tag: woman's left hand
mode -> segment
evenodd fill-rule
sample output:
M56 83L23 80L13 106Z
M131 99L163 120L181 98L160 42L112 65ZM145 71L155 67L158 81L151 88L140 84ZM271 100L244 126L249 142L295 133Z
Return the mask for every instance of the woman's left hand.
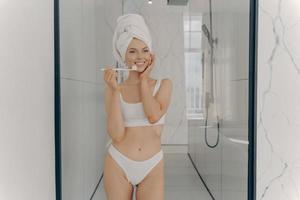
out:
M149 78L150 73L154 66L155 56L155 55L151 53L150 56L150 63L146 68L144 71L144 72L141 73L139 77L140 77L140 80L150 79Z

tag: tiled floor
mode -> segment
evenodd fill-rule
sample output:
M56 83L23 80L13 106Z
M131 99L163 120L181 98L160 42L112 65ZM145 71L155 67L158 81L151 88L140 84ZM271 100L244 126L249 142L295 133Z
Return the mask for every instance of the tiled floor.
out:
M211 198L194 168L193 167L191 162L187 154L170 154L164 153L165 165L165 200L211 200ZM105 194L103 188L103 182L102 180L94 197L93 200L106 200Z

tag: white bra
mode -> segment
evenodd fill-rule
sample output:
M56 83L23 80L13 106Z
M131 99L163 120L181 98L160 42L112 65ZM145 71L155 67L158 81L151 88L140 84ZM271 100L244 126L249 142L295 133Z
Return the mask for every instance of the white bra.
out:
M145 126L149 126L161 124L164 124L165 120L165 113L160 119L160 120L155 123L151 124L148 120L144 112L143 106L142 102L134 103L129 103L125 102L120 91L121 108L124 121L124 126L126 127ZM153 95L154 96L158 90L160 86L160 80L159 78L156 82L154 90Z

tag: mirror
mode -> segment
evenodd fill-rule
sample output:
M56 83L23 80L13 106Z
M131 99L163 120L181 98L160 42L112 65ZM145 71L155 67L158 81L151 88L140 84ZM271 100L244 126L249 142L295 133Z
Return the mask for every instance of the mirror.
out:
M245 200L249 198L249 168L253 163L249 163L249 139L251 135L248 116L254 112L249 105L249 83L249 72L251 55L249 39L251 31L250 17L251 5L247 0L164 0L160 1L142 0L56 0L59 6L55 8L60 20L55 24L59 27L59 41L60 71L60 128L56 133L59 138L60 157L56 160L60 167L57 179L58 199L66 200L107 199L107 194L118 199L118 195L142 199L146 196L154 199L221 200ZM114 67L119 69L126 67L113 56L113 39L118 17L127 14L137 14L142 17L150 33L155 62L148 78L142 80L138 75L142 73L126 71L118 71L116 80L120 90L112 92L104 78L105 72L101 68ZM131 55L126 46L124 54L131 68L136 60L146 62L137 66L144 69L150 65L150 52L143 49L144 45L151 44L137 38L134 43L127 44L135 48ZM154 109L159 110L162 102L170 102L164 115L152 114L153 122L147 117ZM106 109L108 103L114 104L108 110L120 111L111 118ZM121 118L127 126L121 130ZM137 184L126 183L126 179ZM149 100L146 107L145 96ZM107 178L103 175L106 168Z

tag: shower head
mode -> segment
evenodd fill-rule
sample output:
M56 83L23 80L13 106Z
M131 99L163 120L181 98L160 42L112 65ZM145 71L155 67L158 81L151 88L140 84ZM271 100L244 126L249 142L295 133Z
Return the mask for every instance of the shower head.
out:
M167 3L167 5L173 5L186 6L188 1L189 0L168 0Z
M212 35L208 29L206 25L207 24L203 24L202 26L202 30L204 34L207 38L209 42L209 43L211 46L212 48L213 46L213 44L217 44L218 43L218 39L217 38L213 39Z
M206 25L207 24L203 24L202 26L202 30L204 34L207 38L209 42L209 43L212 47L212 38L211 34Z

